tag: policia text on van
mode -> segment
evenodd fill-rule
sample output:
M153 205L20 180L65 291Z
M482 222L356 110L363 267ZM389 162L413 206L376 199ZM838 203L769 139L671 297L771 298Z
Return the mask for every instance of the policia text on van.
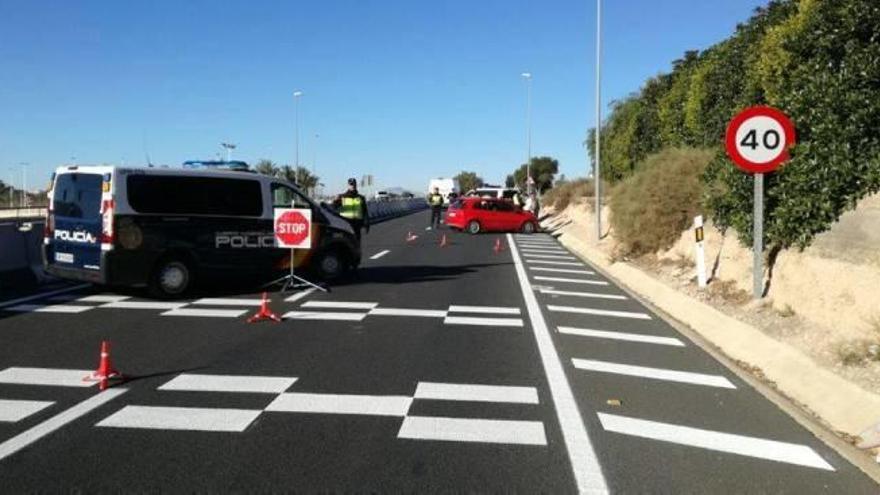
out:
M348 222L310 200L293 184L274 178L246 172L206 170L143 169L108 167L64 167L57 170L53 177L43 250L46 270L57 277L121 286L148 286L155 295L168 297L182 294L199 278L215 277L269 280L290 266L290 250L275 248L273 229L274 208L311 208L314 225L310 250L297 250L294 262L297 268L308 268L323 278L333 278L360 265L360 244Z

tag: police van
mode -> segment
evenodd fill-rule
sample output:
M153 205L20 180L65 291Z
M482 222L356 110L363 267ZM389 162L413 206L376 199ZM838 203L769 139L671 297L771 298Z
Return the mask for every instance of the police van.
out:
M349 223L327 208L312 201L293 184L278 178L241 171L152 168L126 168L110 166L71 166L58 168L52 177L43 249L46 272L61 278L118 286L147 286L153 295L167 298L183 295L197 280L213 278L267 280L290 268L291 250L276 248L273 232L274 209L294 207L311 209L313 225L311 250L296 250L293 262L296 269L306 269L324 279L333 279L358 266L361 260L360 245Z

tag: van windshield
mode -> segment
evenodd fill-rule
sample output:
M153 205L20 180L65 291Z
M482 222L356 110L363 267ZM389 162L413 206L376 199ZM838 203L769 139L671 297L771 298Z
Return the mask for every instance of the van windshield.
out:
M71 218L92 218L100 216L100 211L102 191L102 176L98 174L74 173L59 174L55 183L53 195L53 210L56 216Z

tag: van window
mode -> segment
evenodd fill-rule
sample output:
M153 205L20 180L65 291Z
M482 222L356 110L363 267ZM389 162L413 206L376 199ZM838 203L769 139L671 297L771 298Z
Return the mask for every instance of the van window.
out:
M311 204L305 199L305 197L293 189L282 184L274 183L272 185L273 206L276 208L288 208L292 207L299 208L311 208Z
M255 180L207 177L147 175L129 175L127 179L128 202L136 212L152 214L179 214L231 216L260 216L263 210L260 183Z
M74 173L58 174L53 193L53 202L54 212L58 217L79 218L94 218L100 216L102 189L102 176L98 174Z

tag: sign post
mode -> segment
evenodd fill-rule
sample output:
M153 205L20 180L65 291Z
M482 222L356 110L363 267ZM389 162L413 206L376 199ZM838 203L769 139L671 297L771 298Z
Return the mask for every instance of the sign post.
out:
M754 175L753 230L753 297L757 299L763 298L763 204L764 174L773 172L789 158L788 149L795 144L796 139L794 126L790 119L778 109L766 106L753 106L742 111L733 118L727 128L725 140L727 154L738 168Z
M274 234L277 248L290 248L290 263L288 275L270 283L270 285L284 281L282 292L305 286L309 286L327 292L325 289L295 274L295 249L311 249L311 233L312 227L311 210L306 208L290 208L288 209L276 209L274 213Z

